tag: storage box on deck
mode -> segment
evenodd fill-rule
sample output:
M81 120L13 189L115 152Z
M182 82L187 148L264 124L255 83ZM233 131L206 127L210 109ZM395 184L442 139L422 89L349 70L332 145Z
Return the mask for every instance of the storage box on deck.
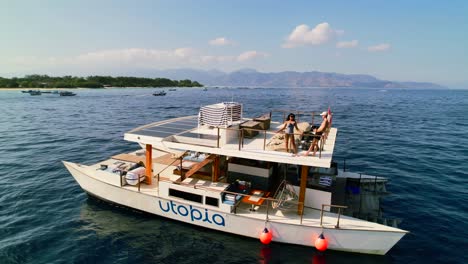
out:
M268 130L270 127L271 119L270 114L265 114L259 117L254 118L253 121L255 121L259 122L259 125L260 129L264 130Z
M254 137L258 135L258 131L256 130L251 130L254 129L260 129L260 123L256 121L248 121L246 122L241 124L240 127L242 128L246 128L244 131L244 137L246 138L250 138Z
M232 192L230 193L223 193L222 196L222 200L224 204L234 205L239 201L241 200L243 196L234 194L232 193L248 194L250 190L250 182L248 182L236 180L226 188L226 191Z

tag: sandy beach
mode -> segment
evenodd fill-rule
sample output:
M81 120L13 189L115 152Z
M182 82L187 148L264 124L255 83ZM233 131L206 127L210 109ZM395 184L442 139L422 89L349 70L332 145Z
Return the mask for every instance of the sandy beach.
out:
M105 88L1 88L0 86L0 91L21 91L36 90L45 91L62 90L75 90L92 89L107 89Z

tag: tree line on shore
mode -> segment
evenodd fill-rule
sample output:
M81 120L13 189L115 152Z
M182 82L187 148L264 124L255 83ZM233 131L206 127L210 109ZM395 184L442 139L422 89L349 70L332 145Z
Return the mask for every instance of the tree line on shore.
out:
M9 88L79 88L77 87L90 88L117 87L202 87L204 86L196 81L192 81L188 79L182 80L172 80L165 78L157 78L125 77L98 76L78 77L73 76L53 77L46 75L27 75L21 78L15 77L9 79L0 77L0 87Z

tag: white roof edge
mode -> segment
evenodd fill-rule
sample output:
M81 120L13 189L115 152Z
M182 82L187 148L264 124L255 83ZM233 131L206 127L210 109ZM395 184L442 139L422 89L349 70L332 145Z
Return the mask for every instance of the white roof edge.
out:
M197 116L185 116L183 117L175 118L156 122L135 128L124 134L124 140L138 143L143 145L150 144L156 149L164 150L168 150L167 152L182 150L187 150L213 154L242 158L297 165L301 165L326 168L330 168L334 149L334 145L337 132L337 128L331 128L328 140L333 141L328 145L330 149L326 151L322 152L322 156L320 159L318 151L315 157L310 156L306 157L300 156L293 156L289 153L284 152L254 149L242 149L220 148L204 146L193 144L182 143L167 141L164 138L152 136L133 134L139 130L159 124L162 124L195 117Z
M187 150L220 155L242 158L290 164L297 165L302 165L327 168L331 168L331 157L325 157L319 158L317 152L316 157L291 156L291 154L284 152L271 151L237 150L227 149L180 143L165 141L161 138L131 134L126 133L124 136L125 140L139 143L144 145L149 144L158 149Z

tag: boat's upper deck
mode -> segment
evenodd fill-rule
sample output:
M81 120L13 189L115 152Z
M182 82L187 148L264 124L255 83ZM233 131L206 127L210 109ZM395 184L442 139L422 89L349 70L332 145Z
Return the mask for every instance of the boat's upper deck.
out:
M329 128L326 138L322 136L323 145L321 152L317 152L315 156L302 156L307 152L298 144L299 151L296 156L286 152L284 148L284 135L275 133L282 125L282 123L270 121L267 127L256 126L259 122L255 122L250 119L243 119L231 125L223 127L217 127L205 125L199 125L198 116L187 116L158 122L140 127L125 133L124 139L144 145L149 144L154 148L174 153L184 151L192 151L236 157L274 162L329 168L331 164L336 136L337 132L336 128ZM303 122L304 128L310 129L310 124ZM299 138L298 134L295 138ZM304 141L301 143L308 143Z

